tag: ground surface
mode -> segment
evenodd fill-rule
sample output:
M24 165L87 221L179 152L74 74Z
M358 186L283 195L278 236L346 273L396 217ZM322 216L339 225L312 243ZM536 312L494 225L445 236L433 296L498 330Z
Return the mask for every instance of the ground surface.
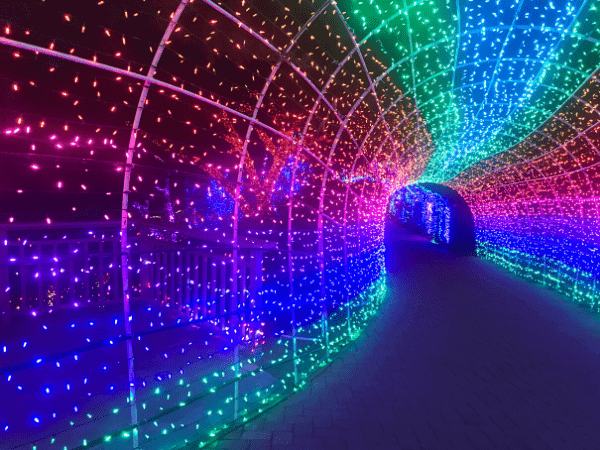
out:
M421 238L412 237L395 228L389 235L387 249L390 295L380 314L370 324L364 334L302 392L293 396L257 420L234 432L212 447L221 449L308 449L346 450L421 449L600 449L600 321L546 289L525 282L477 258L456 257Z

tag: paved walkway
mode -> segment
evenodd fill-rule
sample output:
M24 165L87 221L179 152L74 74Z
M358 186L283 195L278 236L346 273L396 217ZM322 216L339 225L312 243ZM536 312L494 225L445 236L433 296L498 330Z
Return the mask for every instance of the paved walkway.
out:
M256 421L231 434L213 447L221 449L318 450L465 449L600 449L600 321L545 289L522 281L477 258L456 257L421 238L395 233L395 239L387 244L391 294L381 313L372 321L365 333L302 392L293 396Z

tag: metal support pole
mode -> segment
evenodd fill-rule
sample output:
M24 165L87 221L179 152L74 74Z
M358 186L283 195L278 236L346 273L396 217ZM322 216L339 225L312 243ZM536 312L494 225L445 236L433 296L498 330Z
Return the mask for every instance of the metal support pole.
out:
M234 371L236 380L234 383L234 421L238 421L239 405L239 383L238 379L240 374L239 359L239 343L235 345L234 352Z
M596 285L597 285L597 276L593 271L592 273L593 280L592 289L592 309L595 313L596 312L596 308L598 304L597 297L598 299L598 293ZM594 265L593 267L598 267L598 265Z
M330 356L329 342L328 325L328 317L326 308L326 304L322 310L321 321L322 335L325 343L326 351L326 357L329 358Z
M326 349L326 357L329 358L330 354L329 347L328 324L328 315L326 299L325 279L326 281L324 254L324 236L323 213L323 191L322 191L319 211L318 224L318 248L320 280L320 299L322 304L321 309L321 333Z
M9 287L8 245L7 230L3 227L0 231L0 316L1 314L0 321L3 325L9 324L11 320L11 311ZM39 301L42 305L42 300L40 295Z
M131 415L131 425L134 426L133 433L133 449L139 449L138 430L137 428L138 422L136 402L136 393L133 350L132 341L130 302L129 275L129 247L127 244L127 216L129 189L129 185L133 155L133 149L127 153L127 167L125 175L122 204L121 237L121 250L122 254L121 261L123 292L124 322L125 334L127 338L126 343L129 389L129 396L128 401L130 405Z
M127 243L128 221L128 205L130 190L130 181L133 164L133 159L141 117L151 82L146 80L138 103L133 123L127 152L123 185L120 235L121 241L121 260L125 334L127 338L126 344L129 387L129 401L131 412L131 424L134 428L132 433L133 439L132 443L135 450L139 449L137 408L136 403L136 390L133 349L131 326L129 271L130 249ZM153 78L164 49L179 19L189 0L182 0L174 13L157 49L148 73L148 78Z
M348 336L348 340L350 340L352 336L351 327L351 317L350 300L348 295L346 296L347 322Z
M298 386L299 382L298 377L298 372L297 349L297 339L296 335L297 331L295 313L295 302L292 305L292 332L293 354L294 380L294 386Z

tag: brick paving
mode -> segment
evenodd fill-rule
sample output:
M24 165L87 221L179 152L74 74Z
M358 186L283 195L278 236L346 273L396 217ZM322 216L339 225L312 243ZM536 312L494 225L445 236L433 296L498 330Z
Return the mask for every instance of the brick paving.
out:
M545 288L527 283L477 258L454 256L421 238L412 237L395 230L388 244L388 263L390 295L385 305L360 338L350 346L302 392L294 395L264 415L210 447L224 450L314 450L511 449L600 450L600 321Z

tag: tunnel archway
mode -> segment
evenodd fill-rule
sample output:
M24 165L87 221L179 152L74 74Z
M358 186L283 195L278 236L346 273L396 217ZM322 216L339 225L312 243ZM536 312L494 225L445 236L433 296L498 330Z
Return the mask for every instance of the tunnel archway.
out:
M166 366L176 331L206 324L213 339L181 341L181 359L190 341L234 358L232 349L262 340L273 345L263 362L253 353L251 367L280 367L253 388L271 399L293 390L340 346L357 336L385 296L383 229L390 193L417 183L435 192L459 209L463 198L472 213L478 254L532 281L545 284L593 311L599 311L600 247L600 83L598 75L600 17L594 2L522 0L481 3L463 0L392 1L188 0L103 0L90 5L69 0L27 0L0 4L0 155L2 159L0 249L0 317L9 324L26 322L46 332L42 319L123 305L121 321L106 317L107 343L122 345L128 371L119 371L118 398L129 398L108 438L137 439L125 409L133 408L138 380L133 369L133 354L158 355ZM79 410L54 412L50 396L40 412L31 408L9 424L24 436L56 413L65 424ZM33 343L21 336L7 347L8 369L36 371L37 364L61 361L32 359ZM238 421L241 404L222 396L223 416ZM168 395L152 402L156 410L179 408ZM139 343L151 339L158 323L171 338L145 345ZM79 356L67 334L57 355ZM202 432L209 436L217 426L216 414L203 419ZM241 382L212 376L214 391ZM158 413L163 431L174 429L167 414ZM44 392L52 388L31 383L25 392ZM146 422L149 441L164 438ZM145 379L139 390L153 399ZM80 341L88 351L91 338L82 334ZM255 399L246 413L262 409ZM78 321L69 331L87 329ZM300 353L306 366L297 369ZM163 392L154 378L153 391ZM51 341L38 336L40 345Z
M473 215L467 203L455 190L443 185L431 183L418 183L401 188L391 196L388 212L389 217L410 231L428 236L436 243L448 249L457 255L472 256L476 254L475 226Z

